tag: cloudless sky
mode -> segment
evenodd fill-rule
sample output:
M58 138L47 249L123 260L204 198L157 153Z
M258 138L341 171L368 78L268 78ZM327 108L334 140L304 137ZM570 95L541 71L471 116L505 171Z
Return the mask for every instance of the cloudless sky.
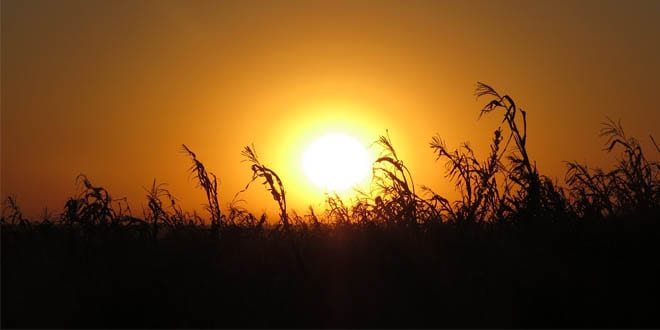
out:
M452 149L466 140L484 157L501 114L476 119L486 99L474 100L475 82L482 81L511 96L528 112L528 147L541 172L563 183L566 160L577 160L593 166L610 167L615 159L601 150L604 142L597 134L606 116L621 120L626 132L639 138L653 159L658 157L647 136L660 137L660 1L355 1L50 0L2 0L1 196L15 195L27 216L37 217L45 207L58 214L67 198L76 194L75 177L82 172L116 197L127 197L135 215L141 215L145 191L154 179L165 184L187 210L200 209L204 197L187 171L191 163L179 146L185 142L221 181L220 194L223 207L250 180L251 171L239 154L244 146L254 143L261 160L282 175L293 208L303 213L308 205L322 206L319 195L300 174L299 158L306 144L325 131L347 131L367 145L388 129L395 146L417 182L452 197L453 188L444 177L444 164L436 162L428 143L437 132ZM278 209L261 186L255 185L244 197L247 208L257 213Z

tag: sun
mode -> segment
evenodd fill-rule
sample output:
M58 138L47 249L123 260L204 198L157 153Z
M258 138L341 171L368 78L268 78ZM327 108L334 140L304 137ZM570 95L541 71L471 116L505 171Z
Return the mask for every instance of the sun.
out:
M371 165L370 154L364 146L360 142L348 135L341 133L331 133L321 137L309 144L304 153L302 159L302 166L305 174L310 181L316 186L325 190L338 191L345 191L368 177L371 169Z

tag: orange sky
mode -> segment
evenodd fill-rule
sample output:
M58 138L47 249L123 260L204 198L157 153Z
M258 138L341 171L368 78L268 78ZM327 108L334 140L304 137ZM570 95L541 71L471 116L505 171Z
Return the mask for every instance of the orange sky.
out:
M220 193L223 206L251 179L250 168L239 156L243 146L254 143L263 162L282 175L292 208L305 213L307 204L318 203L298 167L298 156L308 140L327 130L346 130L368 144L387 130L416 181L449 195L453 189L443 177L444 165L437 162L427 142L438 132L452 148L468 140L483 156L501 116L478 120L478 111L486 100L476 101L472 92L477 81L487 82L503 93L509 93L528 113L529 149L541 172L563 181L565 159L608 167L613 158L600 151L603 141L598 138L599 123L607 116L621 120L627 132L638 137L646 147L649 133L660 139L660 113L657 101L660 83L660 1L229 1L107 0L53 1L2 0L2 42L1 195L15 194L26 215L36 217L44 207L58 214L67 198L75 193L75 176L86 173L93 183L106 187L114 197L127 197L135 213L141 215L145 191L154 179L165 183L186 209L200 208L204 196L187 172L190 161L179 149L184 142L221 180ZM244 196L251 211L275 211L277 207L257 184Z

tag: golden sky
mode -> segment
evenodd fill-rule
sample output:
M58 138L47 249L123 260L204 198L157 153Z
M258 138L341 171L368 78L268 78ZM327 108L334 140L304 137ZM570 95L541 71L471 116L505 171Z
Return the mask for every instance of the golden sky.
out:
M116 197L127 197L136 215L141 215L145 191L152 181L165 182L186 210L199 209L204 197L187 171L191 162L179 149L183 142L220 178L220 198L223 206L251 179L249 165L241 162L242 147L254 143L262 161L281 175L289 195L290 207L305 213L307 204L322 205L298 168L303 147L324 131L342 130L369 144L387 129L400 155L411 170L416 183L430 186L448 196L454 190L444 177L444 163L437 163L428 142L438 132L452 149L467 140L483 156L501 116L476 119L485 100L476 101L472 91L479 80L511 95L528 113L529 151L542 173L563 182L565 161L577 160L595 166L609 166L614 160L601 150L604 141L598 137L599 125L607 116L621 120L628 134L637 136L648 149L648 134L660 138L660 22L660 1L438 1L352 1L50 0L1 0L2 39L1 196L15 194L26 216L38 216L44 207L58 214L67 198L76 192L75 179L81 172ZM255 184L245 196L247 208L257 213L278 209L263 188Z

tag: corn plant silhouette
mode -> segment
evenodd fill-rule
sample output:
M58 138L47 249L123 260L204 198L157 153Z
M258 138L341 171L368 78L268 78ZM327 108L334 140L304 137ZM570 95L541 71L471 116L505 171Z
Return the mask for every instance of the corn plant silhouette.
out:
M272 170L259 161L254 147L246 146L241 154L247 159L244 160L252 163L251 168L253 175L243 191L247 190L252 183L259 178L266 180L262 183L271 194L273 198L278 204L280 214L280 218L286 230L288 230L290 225L287 212L286 197L285 191L280 177Z
M585 165L574 162L567 162L566 180L569 185L575 211L583 217L594 217L601 218L606 216L642 213L646 212L660 204L660 162L648 160L638 140L625 134L620 121L615 123L612 119L608 118L602 125L600 136L606 138L604 151L611 152L617 147L622 148L621 156L615 168L607 172L599 168L591 170ZM660 150L651 135L651 140L660 154Z
M60 223L72 229L79 228L82 235L86 238L91 238L92 235L99 234L104 237L114 232L119 232L130 226L138 227L143 234L145 234L144 221L131 215L131 211L126 198L113 199L107 190L100 186L94 186L85 174L81 174L76 177L76 182L81 191L77 196L69 198L65 204L64 211L60 216Z
M399 158L387 131L385 135L380 136L373 144L381 149L379 156L372 164L372 179L370 191L355 190L357 194L352 200L352 204L349 208L336 192L326 195L327 217L331 219L337 224L344 224L357 223L366 224L376 222L399 224L416 227L419 221L438 221L441 216L430 202L416 195L412 175L403 160Z
M432 197L433 201L437 202L442 211L447 213L452 221L482 222L487 219L501 218L505 210L506 204L498 187L497 180L495 176L502 167L501 158L503 154L500 150L500 146L502 139L502 131L499 127L494 133L493 141L490 147L490 153L485 162L481 163L477 160L473 150L466 142L460 148L453 151L449 151L444 141L438 136L433 137L430 146L437 154L436 161L446 157L446 175L450 180L455 182L456 187L461 193L461 200L457 201L452 204L447 200L436 194ZM425 190L432 191L425 186Z
M510 131L508 140L504 149L505 151L512 138L515 144L515 148L511 154L507 157L510 162L510 166L505 168L508 173L508 179L521 188L512 201L518 212L526 213L531 217L538 215L541 207L541 180L536 168L531 162L526 148L527 138L527 124L526 111L517 107L513 99L508 95L501 95L491 87L485 83L478 82L475 94L478 98L484 96L491 96L494 98L483 107L480 113L480 117L495 111L501 109L505 112L503 122L506 122ZM517 122L516 117L519 112L521 115ZM518 127L520 122L523 128Z
M183 211L176 203L176 199L165 186L165 183L157 184L155 178L150 189L145 189L147 192L146 198L148 202L148 208L149 212L145 214L145 221L151 221L152 225L152 233L154 238L158 237L159 228L161 224L166 227L175 230L181 228L186 225L186 218ZM169 201L169 207L163 206L162 198Z
M6 198L2 212L2 216L0 219L0 224L14 225L18 225L23 228L29 228L30 224L30 221L24 217L22 212L20 208L17 203L16 196L11 195ZM6 216L4 215L6 212L10 213Z
M76 222L87 225L99 225L104 226L111 222L114 217L114 212L110 205L112 199L107 190L102 187L93 186L87 177L83 173L76 178L76 182L84 187L78 198L70 198L65 205L65 216L62 220L66 222L72 223Z
M328 193L325 200L327 209L327 213L326 217L333 220L334 224L342 225L351 223L351 218L349 209L339 195L335 191L333 194Z
M231 201L227 217L227 222L229 225L243 229L253 230L259 232L263 230L267 218L265 213L258 218L253 214L243 207L239 206L237 202L243 202L243 200L238 200L235 199Z
M217 178L215 174L211 172L207 172L202 162L198 160L195 153L184 144L182 144L183 150L190 156L193 163L190 168L189 171L195 175L195 177L198 181L200 187L204 190L207 200L206 210L208 211L211 217L211 227L213 235L219 234L222 226L223 226L223 221L224 215L222 214L218 200L218 187Z
M417 212L419 198L416 194L412 176L409 170L402 160L398 156L389 136L389 131L386 135L380 136L376 143L382 149L380 155L375 161L372 169L374 182L380 191L380 199L377 201L381 210L387 214L391 220L398 221L411 225L417 225Z
M461 200L453 203L425 188L433 194L431 201L453 220L473 222L524 219L529 220L560 217L566 214L568 201L562 189L557 187L550 179L539 174L535 165L530 159L527 149L527 112L517 106L509 95L501 95L489 85L478 82L474 93L477 98L488 96L493 97L480 111L479 117L500 110L504 111L503 123L508 129L508 136L503 147L504 131L501 126L495 130L490 148L490 154L483 163L478 160L469 144L465 143L458 149L450 151L439 136L433 137L430 145L437 155L437 159L446 159L447 177L454 182L461 195ZM507 163L501 161L507 153ZM504 176L498 183L497 176ZM513 140L513 149L509 149Z
M245 161L251 162L252 178L241 192L246 191L253 182L260 178L265 179L262 183L272 196L273 200L278 203L280 214L280 219L284 227L284 230L288 238L297 263L300 270L304 273L305 269L304 263L301 252L292 231L287 210L286 197L286 193L281 179L277 173L259 161L254 145L250 146L245 146L241 154L245 157Z
M102 227L111 224L117 223L117 221L123 213L122 207L117 211L112 206L113 199L105 188L98 186L94 186L85 174L81 174L76 178L76 182L83 188L80 194L77 198L70 198L65 205L65 211L63 215L62 221L70 223L79 223L93 226L97 225Z

